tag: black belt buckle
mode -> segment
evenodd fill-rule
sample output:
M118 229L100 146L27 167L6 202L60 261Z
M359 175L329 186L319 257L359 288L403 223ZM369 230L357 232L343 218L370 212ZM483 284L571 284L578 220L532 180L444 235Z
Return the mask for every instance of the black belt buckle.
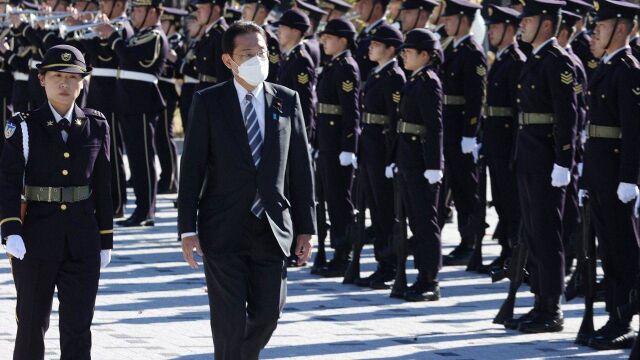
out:
M61 201L59 202L67 203L74 202L74 188L61 188Z

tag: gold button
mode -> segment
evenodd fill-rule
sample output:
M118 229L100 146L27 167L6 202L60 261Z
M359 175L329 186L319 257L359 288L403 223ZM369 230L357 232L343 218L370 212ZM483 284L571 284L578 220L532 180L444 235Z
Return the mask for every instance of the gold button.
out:
M207 57L203 57L204 60L207 60Z
M511 126L509 124L505 124L504 126L505 128L509 128Z
M602 98L604 99L605 98L605 94L602 94L601 97Z
M70 157L70 153L66 152L63 154L64 158L69 158Z
M412 138L412 141L416 141L417 139L417 137L416 136L412 136L411 140Z
M517 102L518 103L520 103L520 99L518 97Z
M619 153L619 149L615 148L614 151L614 153L617 153L615 154Z
M454 73L453 72L449 75L454 76Z
M66 170L62 170L62 175L67 176L69 174L68 170L64 169Z
M335 122L333 121L331 121L329 122L330 126L334 126L335 124Z
M60 207L60 209L64 211L65 210L67 209L67 205L66 204L62 204Z
M587 95L591 95L591 91L586 92L589 94Z
M535 85L531 85L531 89L535 89Z
M522 88L521 84L518 84L517 87L519 89L521 89Z
M523 126L521 125L520 124L519 129L523 129Z

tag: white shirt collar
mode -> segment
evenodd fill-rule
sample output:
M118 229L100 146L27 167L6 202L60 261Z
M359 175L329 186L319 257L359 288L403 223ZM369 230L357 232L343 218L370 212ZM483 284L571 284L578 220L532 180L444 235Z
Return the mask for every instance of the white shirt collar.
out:
M382 17L365 27L364 31L365 33L369 33L369 31L375 27L380 23L384 21L384 16L382 16Z
M630 48L629 44L624 46L610 53L605 54L605 55L603 58L603 62L605 62L605 63L609 61L616 55L620 52L625 50L626 49Z
M556 38L554 37L552 37L550 38L541 44L531 52L535 55L537 55L538 52L549 43L555 40Z
M388 65L397 61L395 60L397 59L393 58L392 59L383 64L379 65L374 68L374 72L377 73L383 69Z
M251 92L256 100L261 103L264 99L264 87L263 83L261 83L255 87ZM240 100L243 102L248 92L234 77L234 84ZM243 103L241 101L241 103L241 107Z
M347 49L346 49L332 57L332 60L337 58L349 50Z
M48 103L55 120L57 124L58 123L64 118L68 120L70 124L71 123L75 106L76 105L72 105L69 110L64 116L59 114L51 104L52 103Z
M513 42L502 49L498 50L498 52L496 54L496 59L499 60L500 60L501 56L513 46Z
M300 42L292 47L292 48L285 52L283 54L284 57L288 56L297 48L303 44L303 41L300 41Z
M417 74L427 67L429 65L427 64L412 72L411 77L415 76Z
M458 47L460 43L461 43L465 40L473 35L473 33L468 33L470 34L465 35L462 37L458 39L454 40L453 47L454 45L454 48Z

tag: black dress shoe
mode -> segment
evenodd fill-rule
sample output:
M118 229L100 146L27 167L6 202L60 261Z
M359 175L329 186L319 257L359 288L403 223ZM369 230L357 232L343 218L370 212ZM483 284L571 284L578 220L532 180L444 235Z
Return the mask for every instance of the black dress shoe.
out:
M137 227L141 226L146 227L150 227L155 225L155 221L152 219L146 219L132 216L124 220L118 221L115 224L124 227Z
M425 283L423 282L418 282L408 288L405 294L405 300L409 302L432 301L436 301L440 299L440 290L438 282Z
M540 309L533 317L530 321L521 322L518 328L519 331L525 333L539 333L558 332L563 330L564 320L562 311L560 310L559 301L559 297L555 297L551 298L546 298L541 300Z
M471 256L473 252L473 247L470 247L464 244L460 244L448 255L444 256L443 261L443 265L446 266L463 265L467 265Z
M477 271L478 273L489 274L494 271L500 271L500 270L505 268L505 264L507 260L509 257L509 255L505 255L501 254L498 258L494 259L490 264L480 266Z
M114 214L113 218L116 219L124 218L124 212L122 211L121 211L114 213Z
M334 258L324 267L318 271L318 275L329 278L339 277L343 277L347 269L349 263L349 259L338 258Z
M598 350L608 350L627 349L631 348L636 338L636 334L628 324L613 323L605 329L597 332L589 339L588 346Z
M164 187L158 187L157 194L160 195L177 194L177 192L178 192L176 187L168 187L162 186Z
M366 285L372 289L377 290L389 289L391 287L385 283L395 279L396 274L395 270L392 266L384 265L380 265L376 270L370 277L368 284Z
M513 318L505 320L504 324L503 324L506 329L517 330L521 323L530 321L534 318L537 313L537 311L535 307L533 309L517 318Z

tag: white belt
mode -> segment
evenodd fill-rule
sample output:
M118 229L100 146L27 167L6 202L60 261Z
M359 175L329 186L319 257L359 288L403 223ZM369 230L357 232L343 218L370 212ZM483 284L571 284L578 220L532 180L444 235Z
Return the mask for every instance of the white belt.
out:
M155 75L146 73L133 71L115 69L103 68L93 68L91 74L92 76L103 77L110 77L119 79L134 80L152 83L157 85L158 79Z
M199 83L199 79L184 75L184 83L192 84L195 83Z
M32 69L38 70L37 65L41 64L41 61L38 61L31 59L29 61L29 67Z
M15 71L12 73L13 75L14 80L19 81L28 81L29 79L29 74L24 73Z
M175 84L175 80L174 78L158 77L159 80L165 82Z

